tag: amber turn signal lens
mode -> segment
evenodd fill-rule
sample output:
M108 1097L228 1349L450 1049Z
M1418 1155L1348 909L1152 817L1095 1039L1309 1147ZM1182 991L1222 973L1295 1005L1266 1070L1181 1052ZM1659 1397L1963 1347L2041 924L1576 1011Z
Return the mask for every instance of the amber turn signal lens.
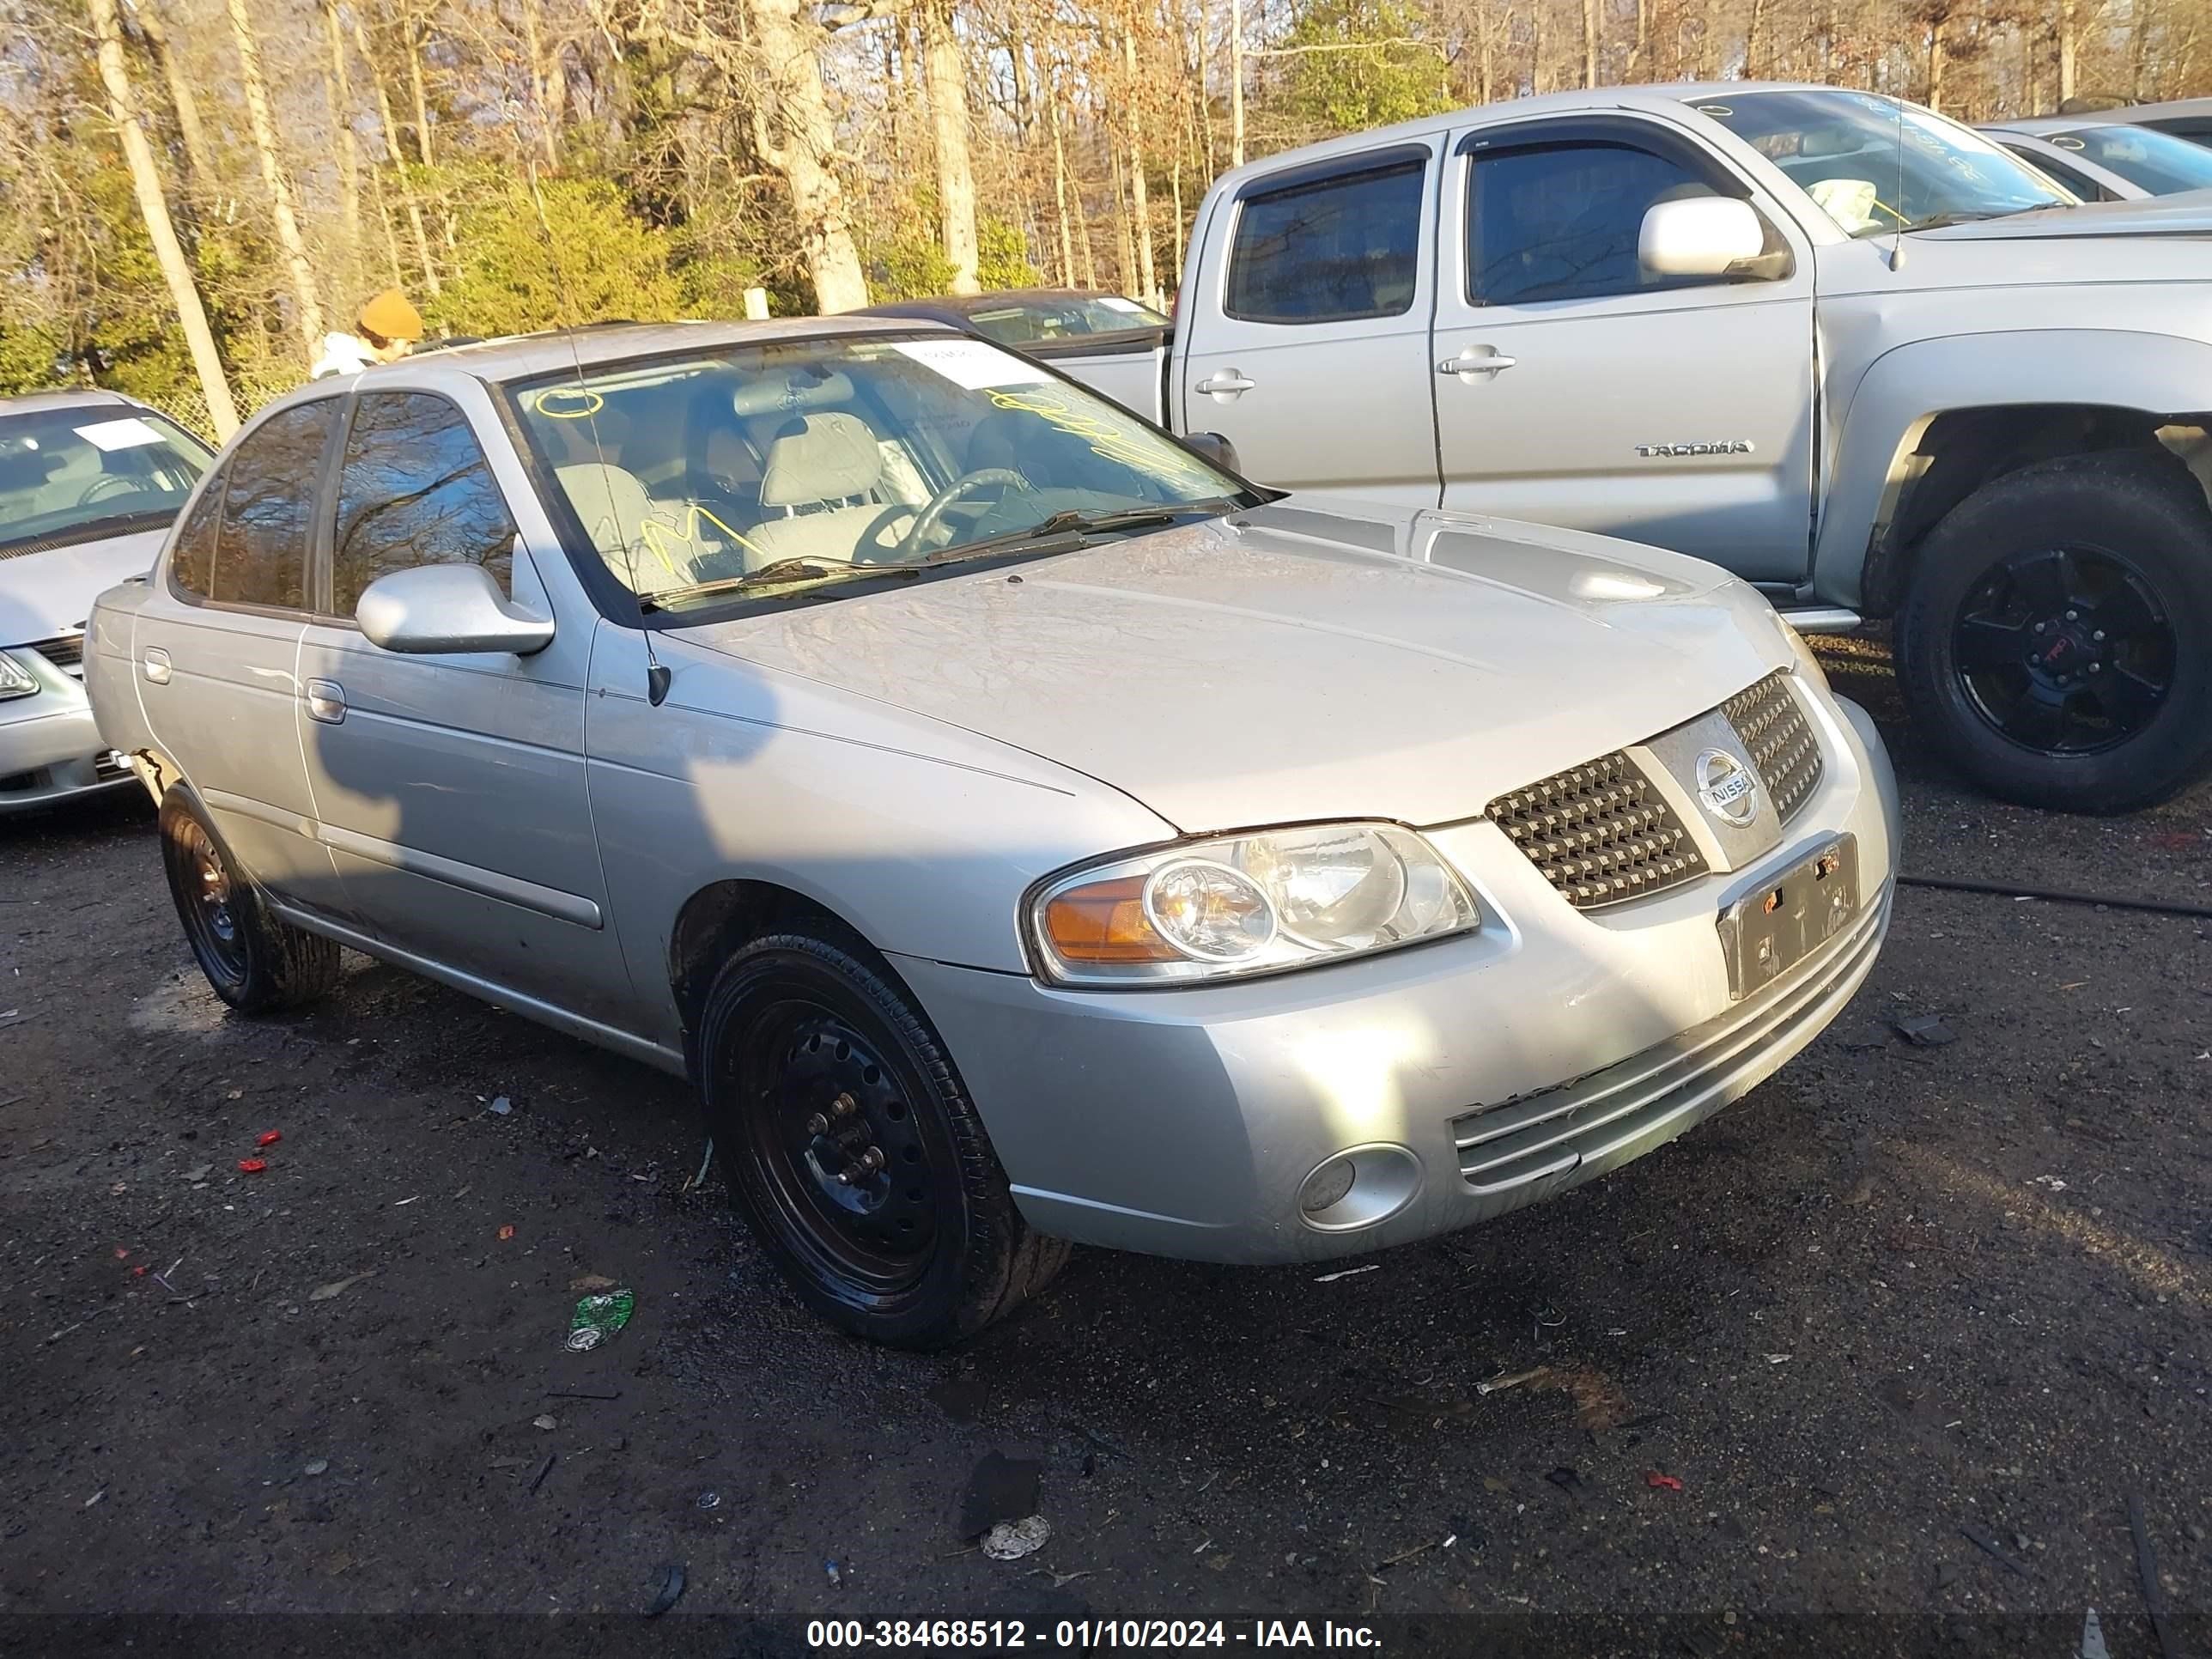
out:
M1073 964L1135 963L1178 960L1178 955L1152 927L1145 915L1142 900L1146 878L1136 876L1100 881L1066 890L1053 896L1043 908L1043 928L1048 943L1062 961Z

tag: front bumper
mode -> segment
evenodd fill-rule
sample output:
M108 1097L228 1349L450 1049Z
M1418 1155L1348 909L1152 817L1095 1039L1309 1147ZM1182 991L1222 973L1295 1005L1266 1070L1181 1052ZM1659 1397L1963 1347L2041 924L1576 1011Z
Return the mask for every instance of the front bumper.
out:
M988 1127L1024 1216L1041 1231L1088 1243L1191 1259L1249 1263L1310 1261L1395 1245L1470 1225L1565 1190L1650 1152L1744 1094L1803 1048L1844 1006L1871 969L1889 923L1898 819L1894 777L1871 720L1848 702L1811 699L1830 765L1778 848L1751 866L1596 913L1577 911L1487 820L1430 833L1478 890L1486 921L1477 933L1332 968L1190 990L1103 993L1061 990L1028 978L902 957L896 963L937 1025ZM1861 907L1850 924L1771 986L1733 1001L1717 915L1840 832L1857 839ZM1347 1152L1360 1164L1352 1188L1388 1200L1380 1214L1344 1206L1310 1220L1297 1198L1310 1174Z
M43 684L38 694L0 702L0 816L48 806L75 797L131 786L137 780L127 762L110 750L100 737L81 684L29 651L15 651L9 654Z

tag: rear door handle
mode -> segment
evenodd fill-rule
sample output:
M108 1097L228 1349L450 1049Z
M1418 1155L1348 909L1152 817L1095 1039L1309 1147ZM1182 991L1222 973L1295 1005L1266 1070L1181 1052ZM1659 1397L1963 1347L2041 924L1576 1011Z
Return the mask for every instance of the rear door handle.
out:
M1215 397L1222 401L1228 401L1253 388L1256 383L1241 374L1238 370L1231 368L1222 370L1195 384L1194 389L1200 393Z
M1435 368L1439 375L1457 375L1464 380L1472 374L1492 374L1516 365L1517 358L1492 352L1479 352L1470 348L1462 351L1457 356L1438 362Z
M160 647L148 647L142 655L142 674L149 684L167 685L171 680L172 666L169 653Z
M342 686L332 681L312 678L306 682L305 699L310 718L325 723L335 724L343 723L348 708Z

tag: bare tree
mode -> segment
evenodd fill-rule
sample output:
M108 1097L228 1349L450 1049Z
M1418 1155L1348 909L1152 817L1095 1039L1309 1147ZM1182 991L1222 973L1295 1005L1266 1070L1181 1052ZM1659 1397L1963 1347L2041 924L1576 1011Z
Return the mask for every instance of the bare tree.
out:
M225 0L240 63L241 80L252 134L271 205L278 238L289 265L299 311L299 323L311 353L321 344L325 322L318 285L298 222L290 185L281 162L260 65L258 47L244 0Z

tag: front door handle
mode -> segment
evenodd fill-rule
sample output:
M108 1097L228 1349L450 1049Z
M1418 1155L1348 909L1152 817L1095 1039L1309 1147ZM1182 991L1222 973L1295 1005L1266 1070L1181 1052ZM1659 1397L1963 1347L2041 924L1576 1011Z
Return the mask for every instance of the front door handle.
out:
M1462 350L1457 356L1438 362L1435 368L1439 375L1455 375L1471 384L1468 377L1479 374L1492 374L1516 365L1517 359L1486 349L1480 350L1471 347Z
M341 684L326 679L311 678L306 682L305 699L310 718L325 723L335 724L343 723L347 709L345 696Z
M161 647L149 647L142 653L142 674L148 682L154 684L167 684L171 681L172 665L169 653Z
M1224 402L1229 401L1254 388L1255 382L1243 376L1233 367L1220 371L1195 384L1194 390Z

